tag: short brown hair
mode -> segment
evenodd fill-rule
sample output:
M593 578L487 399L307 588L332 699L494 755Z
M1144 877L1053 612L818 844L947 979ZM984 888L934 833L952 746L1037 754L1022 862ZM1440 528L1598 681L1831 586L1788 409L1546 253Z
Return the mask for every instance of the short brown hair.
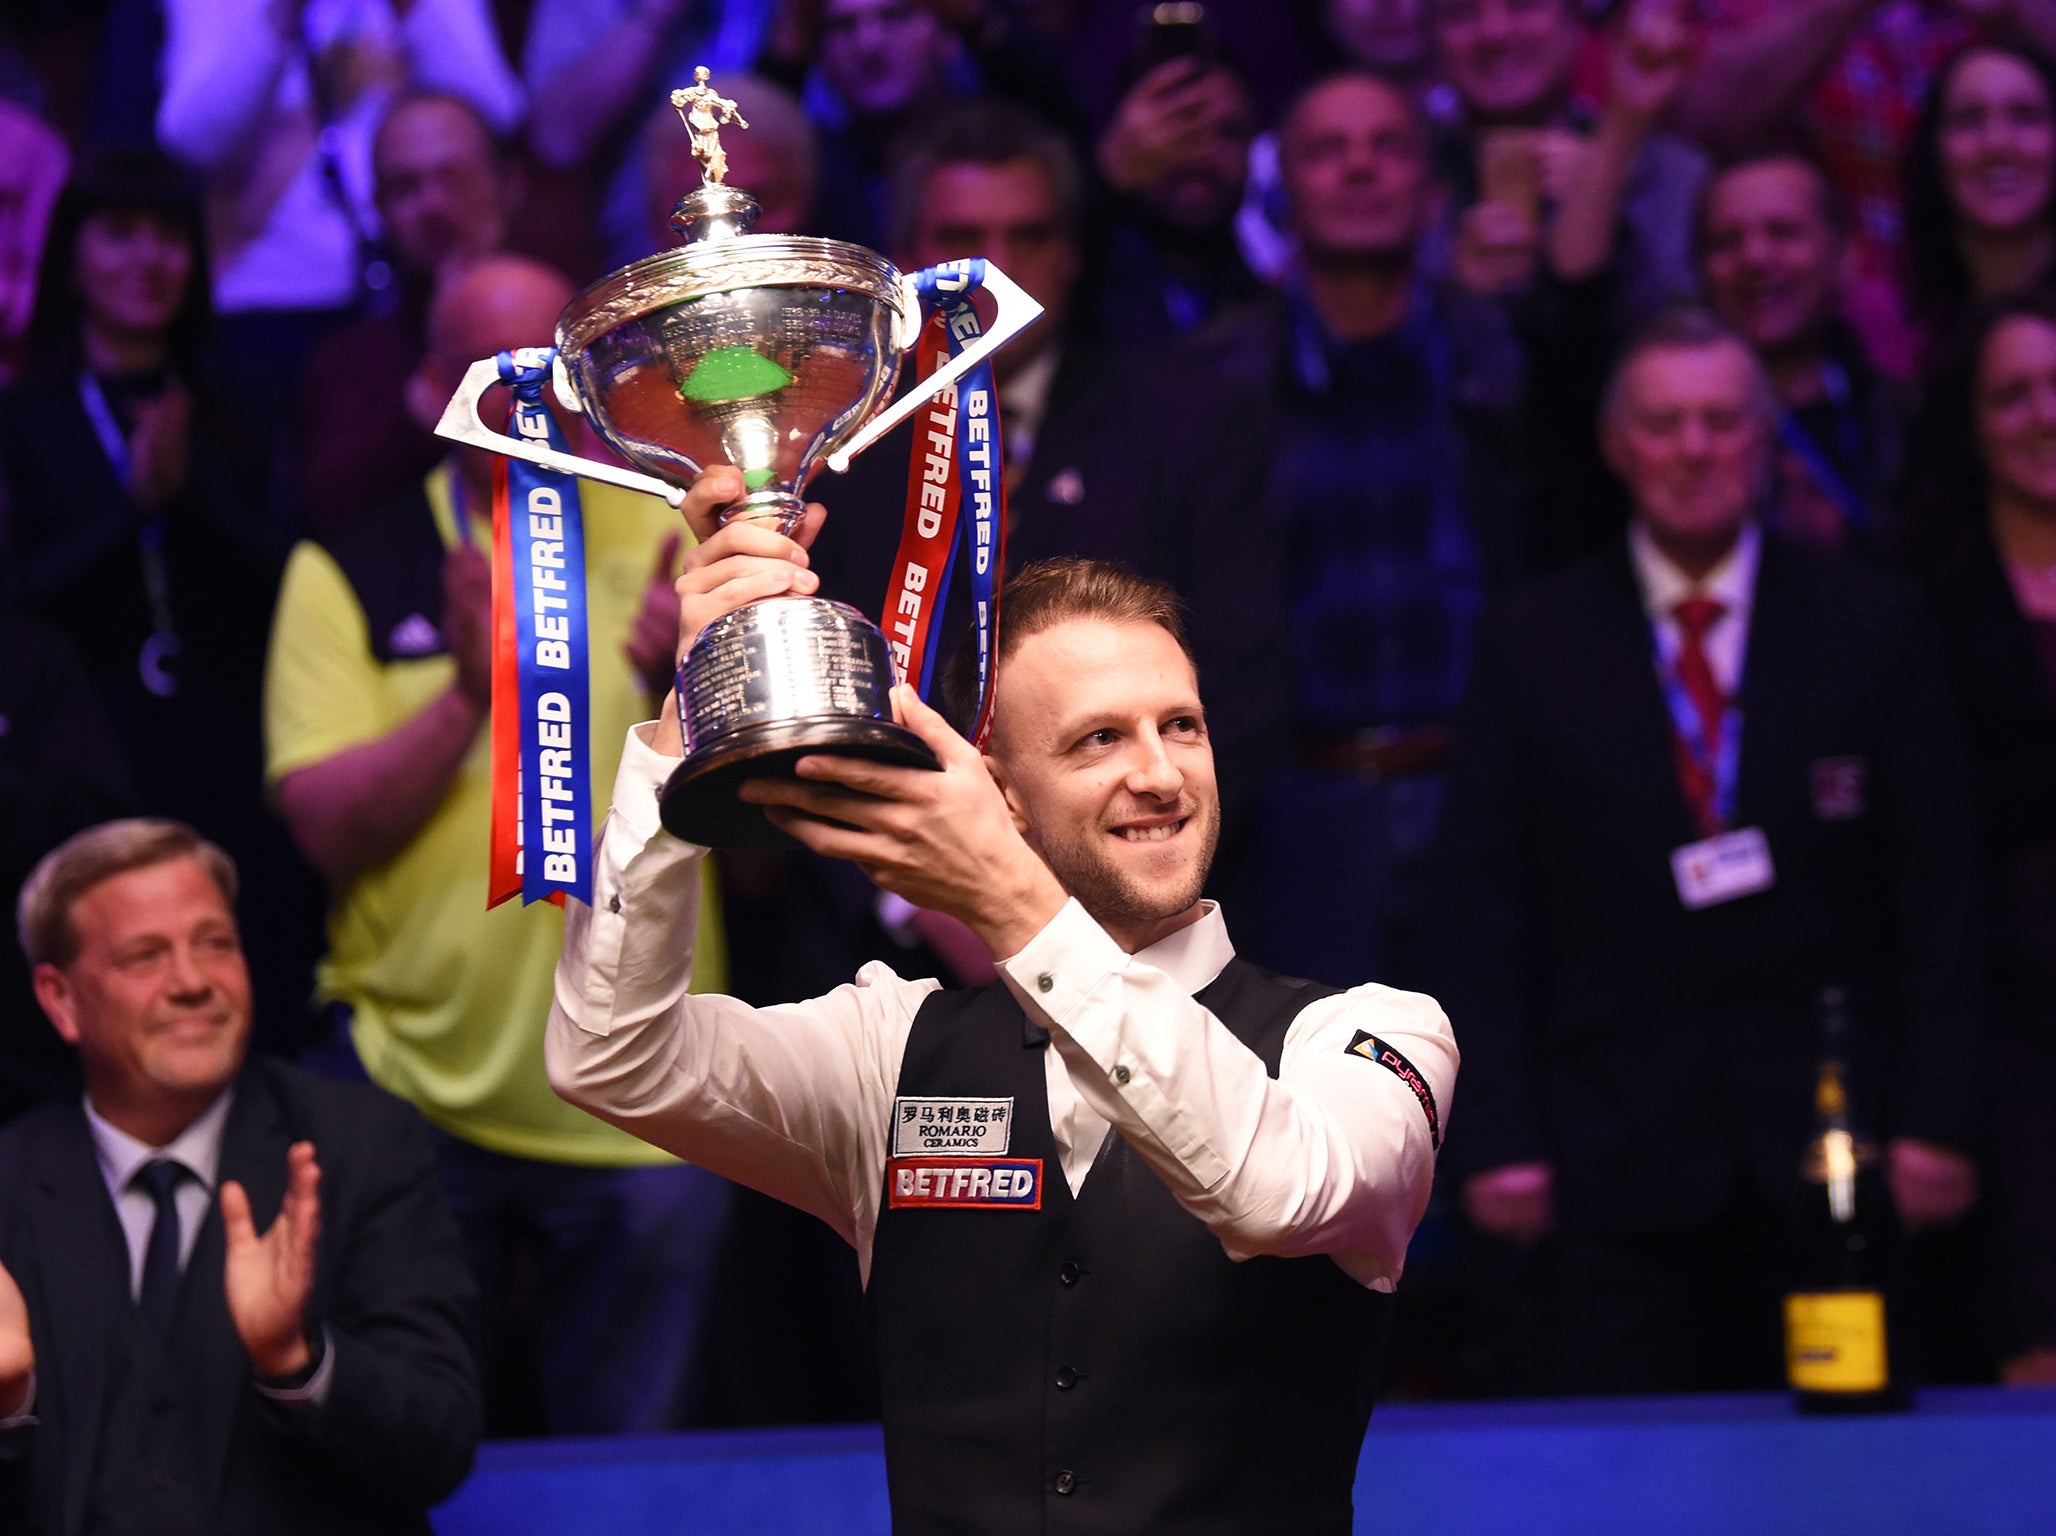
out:
M1157 625L1169 633L1189 661L1196 663L1186 631L1184 602L1168 584L1141 576L1114 562L1065 557L1040 560L1022 568L1007 581L1001 594L997 660L1002 663L1023 641L1061 623L1080 620ZM943 696L946 715L961 728L968 728L976 708L976 638L967 634L952 656L944 678Z
M1782 413L1780 400L1759 355L1745 338L1701 304L1682 302L1667 307L1632 333L1615 357L1599 413L1602 423L1616 418L1624 407L1625 377L1642 356L1659 351L1693 351L1714 346L1733 345L1747 358L1752 375L1753 402L1765 421L1774 423Z
M30 965L67 965L77 956L78 938L69 920L72 908L91 888L116 875L185 857L196 857L232 905L237 892L237 875L234 863L224 851L181 822L154 818L129 818L102 823L75 834L43 857L22 887L17 900L17 934Z

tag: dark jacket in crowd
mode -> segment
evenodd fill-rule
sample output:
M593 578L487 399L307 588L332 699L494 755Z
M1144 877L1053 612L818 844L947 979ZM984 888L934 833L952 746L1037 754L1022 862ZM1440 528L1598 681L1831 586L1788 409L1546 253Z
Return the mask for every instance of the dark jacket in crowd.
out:
M1892 577L1765 539L1739 701L1744 718L1734 825L1764 830L1777 876L1772 889L1690 912L1677 895L1670 854L1701 836L1680 786L1642 598L1624 543L1507 602L1481 626L1471 697L1459 721L1441 858L1435 990L1464 1037L1467 1105L1444 1156L1461 1173L1532 1161L1553 1163L1564 1226L1655 1235L1706 1229L1745 1191L1776 1207L1796 1192L1820 1046L1818 999L1827 985L1849 989L1856 1017L1854 1108L1867 1131L1971 1148L1978 1132L1976 1049L1980 1019L1975 840L1968 775L1932 641L1913 595Z
M130 1294L131 1260L78 1098L65 1098L27 1114L0 1132L0 1258L23 1292L35 1342L35 1424L0 1432L0 1510L30 1532L67 1536L100 1531L268 1536L272 1533L428 1533L427 1507L450 1494L468 1472L482 1424L476 1375L461 1319L472 1285L435 1176L426 1128L408 1107L366 1086L331 1082L255 1057L239 1076L224 1134L220 1176L244 1184L259 1232L274 1221L286 1191L288 1147L309 1139L321 1163L321 1224L309 1321L326 1329L333 1362L327 1397L320 1405L278 1403L259 1393L224 1299L225 1240L218 1206L210 1210L184 1269L167 1336L148 1330Z

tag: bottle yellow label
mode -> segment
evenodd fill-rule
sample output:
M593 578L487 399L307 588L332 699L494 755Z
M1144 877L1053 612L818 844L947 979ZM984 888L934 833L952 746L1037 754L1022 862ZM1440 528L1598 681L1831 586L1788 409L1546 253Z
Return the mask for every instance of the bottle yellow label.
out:
M1876 1292L1789 1293L1785 1299L1787 1378L1796 1390L1829 1393L1864 1393L1884 1390L1888 1383L1884 1298Z

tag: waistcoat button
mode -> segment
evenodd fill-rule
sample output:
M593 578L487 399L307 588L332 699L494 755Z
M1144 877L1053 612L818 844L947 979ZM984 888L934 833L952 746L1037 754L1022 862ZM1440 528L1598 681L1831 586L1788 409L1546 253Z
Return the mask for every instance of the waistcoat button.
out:
M1067 1287L1075 1285L1082 1273L1081 1267L1074 1262L1067 1261L1059 1268L1058 1277L1061 1284Z
M1079 1378L1079 1373L1072 1367L1066 1365L1059 1368L1055 1374L1055 1385L1060 1390L1068 1390L1075 1386Z
M1068 1495L1073 1491L1076 1485L1076 1478L1070 1470L1066 1469L1059 1472L1055 1477L1053 1485L1056 1492L1061 1495Z

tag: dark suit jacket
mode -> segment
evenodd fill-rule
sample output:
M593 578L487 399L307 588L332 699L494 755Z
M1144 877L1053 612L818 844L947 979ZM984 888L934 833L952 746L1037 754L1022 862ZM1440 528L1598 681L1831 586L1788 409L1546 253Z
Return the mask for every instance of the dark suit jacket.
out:
M1817 997L1828 984L1851 989L1859 1038L1853 1074L1857 1114L1875 1136L1907 1134L1962 1147L1975 1128L1973 1045L1980 1014L1975 922L1976 863L1966 768L1934 651L1910 594L1885 575L1765 540L1745 667L1737 825L1764 829L1777 875L1774 889L1692 913L1679 902L1669 855L1697 835L1676 777L1667 716L1652 665L1652 639L1624 543L1509 601L1481 626L1472 688L1453 756L1436 911L1437 988L1465 1048L1465 1096L1445 1153L1460 1172L1537 1159L1555 1163L1564 1221L1640 1231L1680 1231L1711 1221L1744 1182L1774 1201L1796 1189L1819 1047Z
M192 1389L201 1459L194 1483L209 1512L204 1526L219 1533L428 1531L425 1507L449 1494L467 1474L481 1429L481 1407L462 1318L471 1287L453 1223L436 1185L426 1129L411 1108L371 1088L322 1080L270 1059L254 1058L243 1069L225 1130L220 1177L244 1183L260 1233L274 1220L285 1191L288 1146L312 1140L321 1164L321 1223L310 1322L326 1326L334 1352L330 1391L321 1406L276 1403L253 1389L251 1365L229 1318L223 1288L224 1240L218 1205L205 1220L181 1283L173 1341L183 1358L201 1361ZM36 1424L0 1434L0 1508L29 1511L29 1530L69 1535L79 1531L99 1456L112 1331L132 1314L128 1254L78 1101L48 1103L0 1131L0 1257L24 1293L36 1349Z

